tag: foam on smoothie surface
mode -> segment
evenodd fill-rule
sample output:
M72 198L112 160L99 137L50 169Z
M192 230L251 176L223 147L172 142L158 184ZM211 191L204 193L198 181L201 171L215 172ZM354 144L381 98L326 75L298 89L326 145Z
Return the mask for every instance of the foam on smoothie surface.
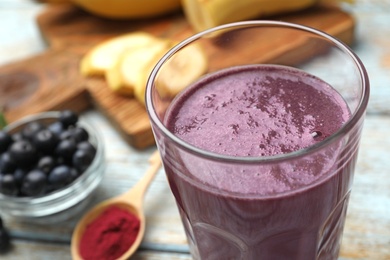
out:
M311 146L337 131L350 118L350 112L344 100L333 88L323 81L302 71L287 67L263 65L252 65L226 69L210 75L193 84L176 98L167 112L165 122L167 126L176 136L197 147L220 154L235 156L268 156L284 154ZM304 160L276 165L264 165L260 168L255 166L251 168L247 167L240 169L239 165L234 168L214 165L204 167L182 157L182 163L188 169L188 173L200 181L220 190L245 194L258 194L269 195L287 192L304 187L325 175L334 171L340 147L336 145L319 154Z
M350 113L344 101L334 89L324 82L317 78L300 71L286 67L253 65L224 70L198 82L176 100L168 120L168 127L176 135L187 142L200 148L221 154L237 156L267 156L287 153L307 147L314 144L335 132L348 120Z

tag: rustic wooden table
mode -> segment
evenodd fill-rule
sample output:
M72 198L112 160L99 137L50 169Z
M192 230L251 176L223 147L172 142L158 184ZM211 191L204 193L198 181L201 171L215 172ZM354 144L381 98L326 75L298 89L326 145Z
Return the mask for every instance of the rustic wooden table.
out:
M357 259L368 259L381 260L390 259L390 140L389 136L390 118L390 0L357 0L354 6L345 5L344 8L357 18L356 42L352 49L360 56L367 68L371 79L372 92L362 139L359 160L357 165L354 185L347 218L340 259L346 260ZM185 236L176 207L162 169L154 180L145 198L145 209L147 221L147 228L144 240L134 259L191 259ZM121 193L133 186L142 176L148 165L147 159L155 148L141 151L134 149L124 142L120 136L103 116L95 111L88 111L82 115L101 128L107 152L107 169L103 182L99 187L92 204ZM0 64L4 64L25 58L43 51L46 47L36 27L35 18L45 5L40 3L26 0L0 0ZM13 250L7 254L0 256L3 260L24 259L70 259L70 237L79 215L66 222L46 225L20 223L10 218L3 219L13 238Z

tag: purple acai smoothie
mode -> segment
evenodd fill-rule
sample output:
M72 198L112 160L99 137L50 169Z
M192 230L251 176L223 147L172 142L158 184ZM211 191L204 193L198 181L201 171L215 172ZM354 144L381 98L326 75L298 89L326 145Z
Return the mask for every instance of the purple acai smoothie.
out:
M321 142L339 130L351 116L347 105L338 92L325 82L300 70L282 66L260 65L251 65L226 69L207 76L189 87L174 100L165 116L165 126L178 137L193 146L213 153L235 157L254 158L253 162L233 160L216 161L206 156L200 158L189 152L180 153L166 148L167 158L164 164L171 188L175 196L193 254L198 259L251 259L256 260L309 259L337 259L340 241L339 236L342 230L351 186L354 161L357 153L355 146L346 148L341 140L334 140L323 146ZM299 152L309 147L313 148L311 152ZM296 152L294 156L282 156ZM255 158L269 158L262 161Z

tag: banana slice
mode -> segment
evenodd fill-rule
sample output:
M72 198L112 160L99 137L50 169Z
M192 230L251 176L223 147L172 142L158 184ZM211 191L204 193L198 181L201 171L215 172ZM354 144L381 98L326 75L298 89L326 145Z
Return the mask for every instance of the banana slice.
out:
M198 44L193 44L181 50L176 55L172 57L160 71L156 79L156 84L158 87L159 94L164 97L173 97L181 91L190 84L196 80L207 71L208 63L207 55L205 53L202 47Z
M175 96L186 87L197 79L207 71L208 63L207 57L204 51L200 45L194 44L183 49L174 56L162 67L156 78L156 86L159 93L163 98L167 97L171 98ZM141 103L145 104L145 90L147 81L151 71L161 57L151 62L144 71L145 73L138 78L139 80L134 89L134 95Z
M160 40L157 38L150 34L143 32L134 32L112 38L97 45L86 54L81 61L80 68L81 74L85 76L100 75L104 75L107 70L112 68L117 62L120 57L125 50L129 49L136 48L150 44Z
M128 49L122 53L122 56L114 66L106 71L105 76L109 87L116 93L132 96L136 88L145 88L146 80L143 85L143 78L150 73L151 70L148 65L153 61L163 56L173 44L168 40L158 39L147 45L140 47Z
M143 71L144 72L140 74L137 81L134 86L134 97L141 103L145 105L145 94L147 81L150 74L152 70L157 63L160 58L165 54L163 53L160 54L162 55L158 55L147 64L145 64ZM168 51L167 49L166 52Z

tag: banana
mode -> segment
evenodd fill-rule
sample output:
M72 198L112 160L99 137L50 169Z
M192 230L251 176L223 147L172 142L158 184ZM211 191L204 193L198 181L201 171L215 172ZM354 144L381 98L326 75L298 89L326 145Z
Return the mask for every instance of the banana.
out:
M82 59L80 65L80 71L85 76L91 76L98 75L103 76L106 80L108 87L115 93L135 98L144 104L144 99L146 84L151 71L164 54L168 52L176 43L172 40L156 37L144 32L135 32L109 39L97 45L88 52ZM208 65L207 55L199 44L192 44L182 49L168 60L158 74L156 80L157 89L160 95L164 97L173 97L182 90L206 72Z
M207 57L201 46L197 44L193 44L181 50L163 65L156 77L155 85L159 94L163 97L169 97L171 98L175 96L186 87L197 79L207 71L208 63ZM147 81L150 73L160 58L151 61L144 72L144 74L138 78L139 80L135 86L134 93L135 97L142 103L145 104L145 90Z
M137 80L134 86L134 96L141 104L145 105L145 98L146 86L148 78L150 74L150 73L161 57L154 57L156 58L150 60L148 64L145 64L144 71L144 73L141 73L137 79Z
M174 97L187 86L191 84L207 71L208 63L207 57L202 47L198 44L192 44L176 53L161 69L159 73L156 78L156 85L158 89L160 95L164 97Z
M102 17L114 19L126 19L149 18L158 16L172 12L180 9L181 5L180 0L69 0L69 1L91 13Z
M147 45L157 40L157 38L148 33L142 32L134 32L115 37L98 44L94 47L82 58L80 68L81 74L85 76L98 75L104 75L106 71L114 66L124 50L138 47L142 46Z
M226 23L244 20L264 16L299 10L309 7L317 3L319 0L182 0L182 4L187 20L196 31L200 31Z
M172 45L171 41L168 40L158 39L147 45L130 48L122 52L121 57L114 66L106 71L105 76L109 87L116 93L131 96L133 95L136 88L145 88L146 80L144 85L141 79L142 78L150 73L149 65L151 61L161 58L168 50Z

